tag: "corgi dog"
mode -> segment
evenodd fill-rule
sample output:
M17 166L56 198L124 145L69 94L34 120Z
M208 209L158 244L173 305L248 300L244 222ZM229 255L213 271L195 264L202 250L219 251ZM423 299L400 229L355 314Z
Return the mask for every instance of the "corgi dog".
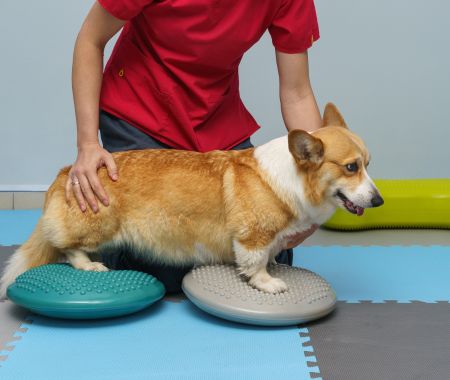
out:
M286 284L280 279L272 277L267 271L267 266L283 248L291 235L307 230L314 224L323 224L339 206L356 215L362 215L365 208L380 206L384 201L366 170L370 158L368 150L361 139L349 130L337 108L331 103L325 107L322 127L310 133L300 130L291 130L289 134L257 147L243 150L215 151L204 153L176 150L141 150L113 153L121 177L115 182L110 180L105 168L99 169L99 176L110 198L109 206L99 205L99 212L93 213L89 208L83 214L73 196L67 201L65 197L65 187L70 167L63 168L47 192L42 215L30 237L10 258L1 280L1 295L5 295L7 287L23 272L33 267L59 261L65 257L74 268L91 271L104 271L109 270L100 262L91 261L90 255L124 244L131 247L135 255L161 263L197 265L219 263L234 263L251 286L268 293L279 293L287 290Z

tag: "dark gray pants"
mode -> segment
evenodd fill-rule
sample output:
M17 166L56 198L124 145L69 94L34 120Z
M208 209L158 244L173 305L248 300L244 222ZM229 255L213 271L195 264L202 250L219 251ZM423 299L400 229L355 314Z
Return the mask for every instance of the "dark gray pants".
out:
M100 115L100 131L103 147L110 152L144 149L171 149L171 147L158 141L122 120L101 110ZM192 269L192 266L183 266L163 265L144 261L133 254L128 247L119 247L113 252L107 252L102 255L103 262L111 269L127 269L136 270L148 273L154 276L164 283L168 293L181 292L181 283L184 275ZM292 265L293 255L292 249L280 252L276 258L277 262L285 264ZM253 146L249 138L233 148L238 150L249 148Z

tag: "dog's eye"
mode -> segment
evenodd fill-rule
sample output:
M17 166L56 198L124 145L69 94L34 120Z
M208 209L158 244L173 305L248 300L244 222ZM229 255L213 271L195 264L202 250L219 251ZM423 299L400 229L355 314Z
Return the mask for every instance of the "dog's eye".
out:
M351 163L346 165L346 169L350 172L352 172L352 173L357 171L358 169L358 165L355 161L354 163Z

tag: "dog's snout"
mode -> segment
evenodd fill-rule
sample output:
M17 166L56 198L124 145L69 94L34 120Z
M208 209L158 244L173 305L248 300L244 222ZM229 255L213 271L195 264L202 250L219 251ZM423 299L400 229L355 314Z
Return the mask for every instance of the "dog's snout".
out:
M384 204L384 201L380 194L377 193L371 200L371 203L372 207L378 207Z

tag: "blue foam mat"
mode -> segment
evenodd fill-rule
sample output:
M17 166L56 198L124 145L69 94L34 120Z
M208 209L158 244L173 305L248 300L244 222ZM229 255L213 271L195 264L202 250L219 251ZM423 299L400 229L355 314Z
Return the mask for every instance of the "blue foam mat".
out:
M26 241L32 232L38 220L42 213L40 209L34 209L32 210L0 210L0 245L6 246L18 244L21 244Z
M164 301L145 311L125 318L109 320L84 322L56 320L35 316L31 324L0 369L0 378L7 380L52 379L76 380L147 379L276 379L308 379L311 368L307 367L297 328L269 328L240 325L214 318L200 311L188 301L176 303Z
M347 247L337 246L327 247L297 247L294 254L294 265L306 268L317 273L326 279L336 291L338 300L350 302L357 302L361 300L369 300L375 302L382 302L388 300L395 300L399 302L407 302L413 300L428 302L434 302L440 300L449 300L450 294L450 247L438 246L391 246L387 247L375 246L364 247L358 246Z

